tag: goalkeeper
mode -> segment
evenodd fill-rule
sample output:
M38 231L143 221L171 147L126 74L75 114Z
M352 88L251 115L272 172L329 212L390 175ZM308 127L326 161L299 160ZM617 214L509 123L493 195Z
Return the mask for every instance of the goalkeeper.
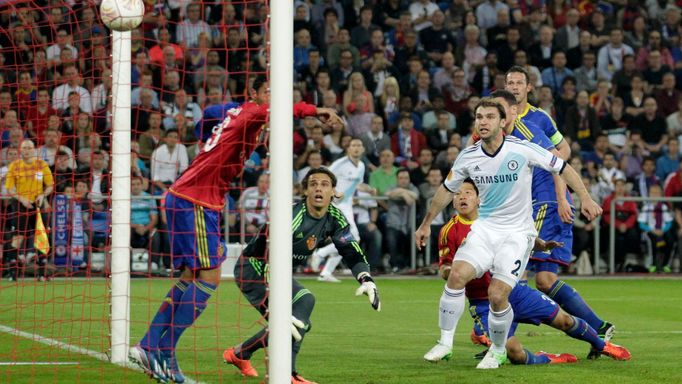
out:
M330 238L347 264L351 267L353 274L361 285L356 291L356 295L366 294L374 310L380 311L380 301L376 286L369 272L369 267L362 250L351 233L349 224L340 210L330 203L335 196L336 178L332 172L325 168L314 168L309 171L302 182L304 200L295 204L293 210L292 232L293 236L293 265L304 265L315 249L324 244L325 239ZM267 225L261 228L260 234L249 243L238 260L234 270L235 280L239 288L252 305L264 316L268 317L268 288ZM313 294L294 279L292 283L292 335L294 339L292 347L292 383L313 383L299 376L296 371L296 356L300 349L303 337L311 328L310 318L315 302ZM242 375L254 377L259 375L249 361L254 352L267 346L268 329L265 328L237 346L224 351L223 356L225 362L233 365L240 369Z

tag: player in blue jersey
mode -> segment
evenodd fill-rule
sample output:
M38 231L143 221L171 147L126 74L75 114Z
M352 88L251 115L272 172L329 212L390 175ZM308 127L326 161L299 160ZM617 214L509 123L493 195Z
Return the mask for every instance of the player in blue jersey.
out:
M570 205L570 196L565 189L565 184L549 173L536 168L533 175L532 193L533 197L533 216L539 238L561 242L566 246L547 252L533 252L526 270L535 272L536 287L557 302L569 313L584 319L607 341L612 337L615 328L612 324L601 319L585 302L576 290L558 278L559 266L570 264L573 236L572 227L573 209ZM566 154L561 143L566 143L556 130L556 126L550 116L543 111L527 104L527 96L531 89L528 73L522 67L512 67L506 74L506 89L515 96L520 112L516 120L529 127L534 124L542 129L551 139L562 158ZM599 354L591 350L587 358L597 358ZM531 136L524 138L531 141Z

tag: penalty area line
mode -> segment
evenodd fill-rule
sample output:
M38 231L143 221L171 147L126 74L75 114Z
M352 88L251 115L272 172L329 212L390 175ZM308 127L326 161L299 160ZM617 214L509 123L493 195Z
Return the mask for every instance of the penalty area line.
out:
M43 366L47 365L51 366L56 365L79 365L79 362L55 362L57 361L49 362L26 362L6 361L0 361L0 366Z
M0 325L0 332L20 337L49 346L58 348L66 351L73 352L89 356L98 360L110 363L109 356L104 353L99 352L80 347L36 334L22 331L5 325ZM6 365L10 366L17 365L78 365L81 363L39 362L0 362L0 366ZM128 361L123 364L115 364L129 369L144 373L137 365ZM185 376L185 383L190 384L206 384L204 383Z

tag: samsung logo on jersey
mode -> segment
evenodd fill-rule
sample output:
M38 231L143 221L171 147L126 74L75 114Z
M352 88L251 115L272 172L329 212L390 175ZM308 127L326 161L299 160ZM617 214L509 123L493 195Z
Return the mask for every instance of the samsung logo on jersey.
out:
M518 180L518 173L512 174L499 175L485 176L475 176L473 177L475 184L490 184L497 183L514 182Z

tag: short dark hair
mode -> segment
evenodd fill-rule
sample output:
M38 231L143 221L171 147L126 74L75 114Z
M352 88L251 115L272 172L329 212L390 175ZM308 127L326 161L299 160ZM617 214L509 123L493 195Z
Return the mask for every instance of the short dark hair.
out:
M506 119L506 114L501 104L496 102L491 98L487 97L482 99L481 100L476 106L474 110L475 114L479 108L484 107L489 107L496 108L498 111L501 119Z
M509 74L514 73L522 73L524 76L526 80L526 84L530 84L530 77L528 72L525 68L521 66L517 65L513 66L507 71L505 75L505 80Z
M501 98L503 99L511 106L517 105L518 103L515 96L510 92L506 90L502 89L497 89L489 96L492 98Z
M260 74L254 79L252 88L257 91L265 84L269 81L266 75L262 74Z
M301 183L303 189L307 189L308 185L308 181L310 177L316 174L323 174L327 175L331 179L333 188L337 186L337 179L333 172L331 172L328 168L324 167L319 167L317 168L311 168L303 179Z
M172 129L168 129L165 133L165 136L167 136L171 133L176 133L179 137L179 133L178 129L174 128L170 128Z
M402 167L398 169L396 173L396 176L400 174L401 173L407 173L409 177L410 173L409 169Z
M472 178L467 177L463 182L463 183L467 183L473 186L474 189L476 193L476 196L479 196L479 190L474 182Z

